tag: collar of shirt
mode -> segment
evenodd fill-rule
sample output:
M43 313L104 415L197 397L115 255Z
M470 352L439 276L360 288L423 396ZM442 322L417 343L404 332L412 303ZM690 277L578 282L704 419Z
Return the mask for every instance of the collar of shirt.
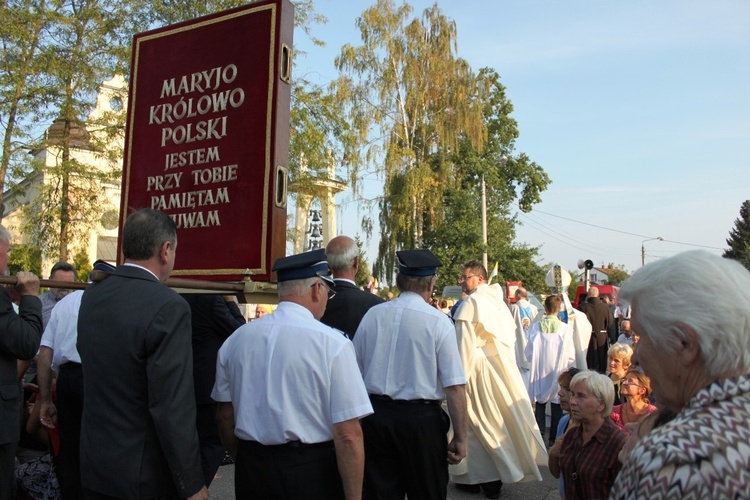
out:
M592 438L593 440L597 440L600 444L604 444L608 442L610 436L616 429L609 416L605 418L603 423ZM581 436L582 439L582 433Z
M696 393L688 404L688 408L699 409L713 404L714 402L733 398L740 394L750 392L750 374L736 377L732 377L716 381Z
M145 267L132 263L127 262L122 265L127 266L134 267L142 269L148 272L152 275L159 281L161 281L155 273L149 269Z
M335 283L336 282L340 281L348 283L355 286L356 288L356 283L352 280L344 278L334 278Z
M391 302L398 300L404 302L420 302L429 306L422 296L414 292L408 291L400 293L398 297Z
M314 317L312 313L306 308L296 303L282 300L278 305L274 313L277 318L283 315L301 315L305 317L305 319L309 319L317 321Z

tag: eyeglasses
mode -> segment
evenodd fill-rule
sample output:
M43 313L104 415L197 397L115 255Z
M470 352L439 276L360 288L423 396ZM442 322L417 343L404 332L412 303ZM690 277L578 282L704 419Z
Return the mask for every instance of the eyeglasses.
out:
M321 280L321 281L311 284L311 288L317 285L325 286L327 290L327 296L329 300L333 298L336 294L336 293L328 284Z
M626 384L632 386L639 387L643 387L643 386L636 382L627 380L628 379L623 379L621 382L621 384Z
M478 277L478 275L470 275L466 276L462 276L459 278L459 282L463 282L467 281L471 278L474 277Z

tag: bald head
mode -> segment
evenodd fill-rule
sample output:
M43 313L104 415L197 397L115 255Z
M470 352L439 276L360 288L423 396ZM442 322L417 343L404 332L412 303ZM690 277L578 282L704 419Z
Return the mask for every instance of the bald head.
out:
M600 293L598 288L591 286L588 292L588 296L594 298L599 297Z
M326 248L326 257L330 268L335 278L343 278L353 280L357 272L358 264L359 249L355 241L351 238L344 235L340 235L330 240Z

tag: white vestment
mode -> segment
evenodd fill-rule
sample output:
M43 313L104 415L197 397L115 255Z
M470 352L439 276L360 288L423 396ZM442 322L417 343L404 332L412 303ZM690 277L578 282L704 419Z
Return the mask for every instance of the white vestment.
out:
M499 480L508 483L543 479L538 466L547 464L546 448L536 423L529 397L516 364L515 343L515 324L508 308L502 299L502 292L495 289L496 285L491 286L483 284L476 288L462 304L455 316L459 347L467 378L468 428L468 455L460 464L448 466L454 483L475 484Z
M573 338L575 354L575 367L581 370L587 370L587 353L592 331L592 325L584 313L573 308L566 294L563 294L564 302L568 317L567 325L573 328Z

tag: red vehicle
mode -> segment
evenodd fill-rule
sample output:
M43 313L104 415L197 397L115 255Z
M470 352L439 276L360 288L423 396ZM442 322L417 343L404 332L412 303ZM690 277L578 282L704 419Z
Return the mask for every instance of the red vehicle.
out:
M522 287L522 281L507 281L506 284L506 296L510 303L515 303L516 299L515 298L515 293L517 288Z
M608 294L612 296L614 305L618 305L618 298L619 286L602 284L598 284L592 283L590 287L598 288L600 293L600 297L605 294ZM575 298L573 305L575 308L579 308L579 304L581 300L581 297L587 294L583 286L582 285L577 288Z

